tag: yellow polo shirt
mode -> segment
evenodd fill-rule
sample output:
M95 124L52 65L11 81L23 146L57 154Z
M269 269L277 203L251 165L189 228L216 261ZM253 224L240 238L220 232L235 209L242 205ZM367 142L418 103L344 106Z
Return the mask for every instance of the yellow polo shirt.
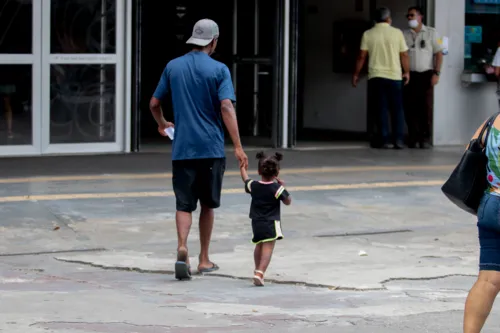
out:
M389 25L388 23L378 23L372 28L364 33L361 42L361 50L368 52L369 59L368 78L384 78L394 80L402 80L402 68L400 58L400 53L409 51L402 31Z

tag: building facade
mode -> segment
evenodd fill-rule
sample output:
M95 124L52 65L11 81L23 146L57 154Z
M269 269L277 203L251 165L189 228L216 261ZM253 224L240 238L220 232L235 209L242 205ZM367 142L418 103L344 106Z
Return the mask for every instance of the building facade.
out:
M304 133L326 131L326 136L366 133L366 88L351 89L349 70L338 70L335 65L338 29L337 20L355 19L370 23L370 10L384 4L393 10L395 25L405 27L405 10L416 2L408 0L351 0L347 1L315 0L219 0L200 9L201 1L178 0L164 4L147 0L1 0L0 6L0 156L100 153L137 151L147 134L157 135L146 104L166 62L185 51L183 44L193 23L199 18L215 16L221 27L219 60L225 62L231 69L237 92L240 124L244 136L265 138L264 146L293 147ZM449 39L449 54L445 57L440 83L435 89L434 128L434 145L466 144L477 126L490 114L498 110L495 83L485 74L481 65L496 48L500 39L495 28L500 19L500 0L428 0L418 2L426 8L428 22Z

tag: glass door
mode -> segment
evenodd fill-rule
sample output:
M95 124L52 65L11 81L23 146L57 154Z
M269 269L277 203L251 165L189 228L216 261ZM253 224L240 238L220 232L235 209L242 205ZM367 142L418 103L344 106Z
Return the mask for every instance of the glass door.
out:
M68 153L116 152L123 151L124 119L124 43L125 39L124 32L125 0L42 0L43 5L42 22L43 26L42 67L43 82L42 87L43 122L42 133L42 152L47 154Z
M277 0L269 1L262 0L242 1L234 0L233 35L233 52L234 56L233 73L233 81L236 89L238 118L239 126L242 137L252 139L244 144L249 144L269 146L278 146L277 135L279 102L280 54L280 27L279 18L281 1Z
M28 155L39 154L41 149L40 134L40 100L41 96L40 92L41 22L41 1L25 0L0 0L0 156Z

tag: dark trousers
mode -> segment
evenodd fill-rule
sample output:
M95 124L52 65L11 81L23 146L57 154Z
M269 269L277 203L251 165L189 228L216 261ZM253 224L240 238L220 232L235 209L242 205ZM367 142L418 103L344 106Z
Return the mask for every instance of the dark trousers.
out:
M396 143L402 143L404 135L404 118L403 101L402 80L393 80L382 78L373 78L368 81L368 99L369 103L368 116L368 130L372 146L384 145L391 142ZM389 115L391 116L392 124L392 141L391 138L389 124Z
M406 122L408 127L409 140L409 144L413 145L417 143L426 143L430 142L432 124L433 106L433 97L434 91L432 83L433 70L423 72L410 72L410 81L408 85L404 87L404 105Z

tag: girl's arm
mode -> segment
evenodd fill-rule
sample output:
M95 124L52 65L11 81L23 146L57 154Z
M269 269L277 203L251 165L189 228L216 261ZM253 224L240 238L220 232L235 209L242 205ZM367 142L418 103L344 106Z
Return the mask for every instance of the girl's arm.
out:
M249 178L246 168L243 166L240 167L240 171L241 177L243 182L246 182Z
M250 179L248 175L247 170L245 166L241 166L240 169L240 171L241 177L244 183L245 191L246 193L251 194L252 190L252 186L253 180Z
M292 199L289 193L285 188L285 182L281 179L278 177L275 178L278 184L280 184L283 189L283 190L279 196L279 199L283 201L284 204L288 206L289 205L292 203Z

